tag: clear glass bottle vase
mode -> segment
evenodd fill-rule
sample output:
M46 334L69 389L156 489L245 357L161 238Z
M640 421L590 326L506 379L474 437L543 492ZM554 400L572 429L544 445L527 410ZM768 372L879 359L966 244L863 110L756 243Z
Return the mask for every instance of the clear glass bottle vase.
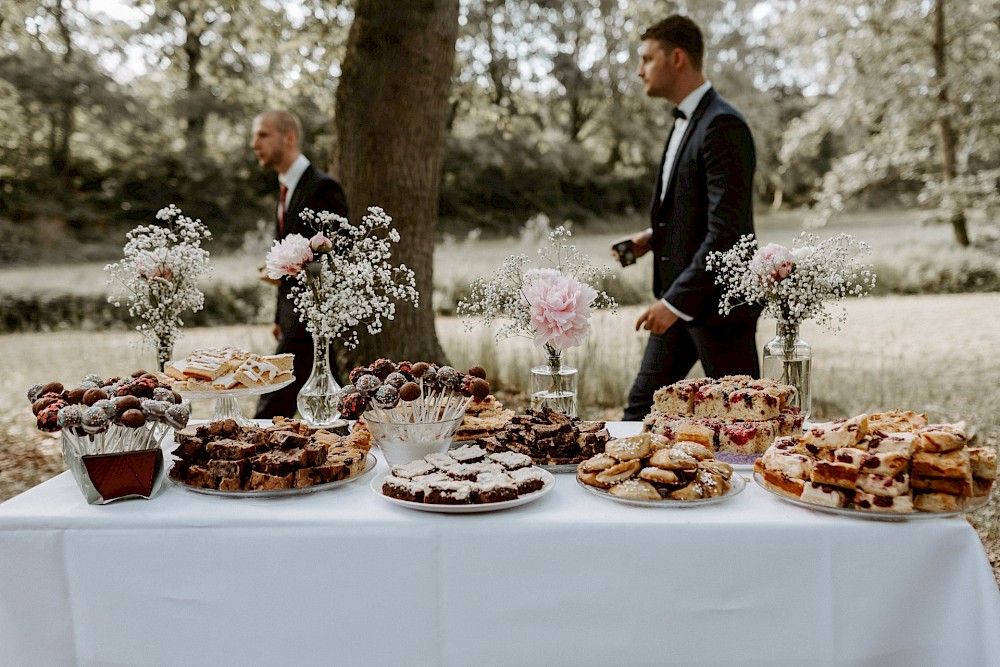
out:
M310 376L297 395L297 408L302 417L309 426L316 428L326 428L340 424L340 414L337 408L338 397L342 389L333 376L330 364L330 338L314 334L313 338L314 356L312 370Z
M808 421L811 411L811 371L812 353L811 346L800 338L798 325L778 322L775 337L763 346L763 377L775 379L784 384L793 386L797 392L791 399L790 405L799 409L804 421Z
M573 417L577 416L577 383L578 373L577 368L563 364L561 351L550 351L547 356L547 361L545 365L534 366L531 370L530 385L531 407L537 409L547 407L555 411L564 413Z

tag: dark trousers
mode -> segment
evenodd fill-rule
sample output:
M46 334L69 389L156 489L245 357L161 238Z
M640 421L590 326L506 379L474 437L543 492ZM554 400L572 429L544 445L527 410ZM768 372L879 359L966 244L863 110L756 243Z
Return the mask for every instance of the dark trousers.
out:
M279 341L276 354L293 353L294 357L293 371L295 379L292 383L278 391L262 395L259 401L255 418L260 419L269 419L278 416L293 418L297 410L297 394L308 379L312 371L314 353L312 337L307 334L306 336L283 336ZM338 384L343 385L339 374L332 344L329 357L332 372Z
M713 326L694 326L681 321L672 326L662 335L650 335L639 372L629 393L628 402L623 418L627 421L641 421L649 413L653 403L653 395L656 390L685 378L696 362L700 360L706 376L716 378L726 375L744 374L757 378L760 372L756 341L756 318Z

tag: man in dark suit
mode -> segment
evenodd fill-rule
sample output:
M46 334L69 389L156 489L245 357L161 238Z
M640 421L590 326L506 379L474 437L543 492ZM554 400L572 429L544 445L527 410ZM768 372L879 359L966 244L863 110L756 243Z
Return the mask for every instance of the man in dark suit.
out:
M756 156L752 136L744 118L713 89L702 73L704 44L700 28L687 17L672 15L642 33L640 74L648 96L664 98L676 104L674 124L664 152L651 210L652 228L630 236L637 257L652 251L654 266L653 288L657 301L643 312L635 325L651 332L639 372L630 391L624 420L640 420L650 411L655 390L684 378L696 362L700 360L706 375L714 377L730 374L760 375L755 338L758 310L742 307L723 318L717 311L723 288L715 285L715 275L705 269L707 254L732 247L741 235L754 232L751 198Z
M299 216L306 207L316 212L327 211L347 217L348 213L346 198L340 185L324 172L311 165L300 150L301 124L295 115L286 111L269 111L254 119L252 147L260 165L278 171L279 195L276 218L276 239L295 233L310 238L318 231L309 227ZM293 277L274 281L263 278L278 285L278 299L273 333L278 342L277 353L293 353L295 381L279 391L262 395L255 417L264 419L279 416L291 417L295 416L297 394L310 375L314 353L312 338L296 312L292 301L287 298L294 283ZM330 358L333 375L340 381L334 355L331 350Z

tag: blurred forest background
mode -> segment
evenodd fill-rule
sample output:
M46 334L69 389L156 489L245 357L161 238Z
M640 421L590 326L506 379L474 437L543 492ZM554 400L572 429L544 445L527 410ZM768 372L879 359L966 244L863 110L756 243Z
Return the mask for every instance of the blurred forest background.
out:
M657 19L676 11L689 14L703 26L707 40L706 75L743 112L754 130L758 153L756 200L763 207L807 209L815 223L846 208L900 207L921 209L927 220L952 225L957 246L995 244L1000 164L1000 6L998 0L738 0L695 2L635 0L461 0L443 155L437 234L511 234L538 213L599 231L645 213L670 118L663 101L645 99L636 73L639 32ZM357 5L328 0L0 0L0 264L116 259L126 231L171 201L209 224L217 238L213 252L238 246L249 231L270 233L276 178L258 168L248 147L250 120L263 109L286 106L300 113L306 129L305 154L337 172L334 119L345 46ZM398 62L393 76L406 83L410 63ZM969 230L977 215L988 223Z

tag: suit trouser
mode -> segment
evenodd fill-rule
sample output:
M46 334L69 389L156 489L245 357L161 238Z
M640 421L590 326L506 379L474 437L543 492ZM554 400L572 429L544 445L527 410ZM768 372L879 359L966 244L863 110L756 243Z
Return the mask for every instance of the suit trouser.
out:
M294 418L297 408L297 394L311 375L314 355L312 336L282 336L277 347L276 354L293 353L294 357L293 371L295 379L291 384L277 391L261 396L255 416L258 419L268 419L279 416ZM338 384L343 384L340 378L332 343L329 356L332 373Z
M716 378L726 375L743 374L758 378L760 371L756 340L756 318L712 326L692 325L679 320L662 335L650 334L640 369L628 396L628 403L624 415L625 421L641 421L649 413L653 403L653 395L656 390L685 378L696 362L700 360L706 376Z

